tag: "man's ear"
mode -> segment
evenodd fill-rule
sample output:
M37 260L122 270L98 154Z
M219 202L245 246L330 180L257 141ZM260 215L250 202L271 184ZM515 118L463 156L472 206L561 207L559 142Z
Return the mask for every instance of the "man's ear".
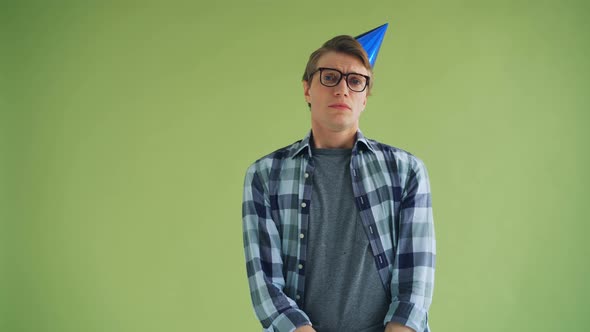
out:
M310 85L308 81L303 80L302 82L304 95L305 99L307 103L310 103L311 96L310 95Z
M363 102L363 110L362 108L361 112L364 112L366 107L366 105L368 98L367 94L365 94Z

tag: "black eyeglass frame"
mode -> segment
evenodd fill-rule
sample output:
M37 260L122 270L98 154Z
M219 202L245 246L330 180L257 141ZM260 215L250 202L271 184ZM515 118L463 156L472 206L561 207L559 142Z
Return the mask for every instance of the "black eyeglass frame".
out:
M314 74L319 71L320 75L319 79L321 84L327 87L333 87L338 85L342 79L343 77L347 77L345 81L347 86L351 91L356 92L362 92L366 89L369 84L370 80L370 76L365 75L358 73L353 72L345 74L340 71L337 69L325 67L320 67L311 73L310 77L313 77ZM332 70L337 72L341 75L337 82L333 85L326 85L323 81L321 77L323 70ZM364 77L365 77L366 80L365 85L362 90L358 91L351 88L348 81L348 76L351 75L358 75Z

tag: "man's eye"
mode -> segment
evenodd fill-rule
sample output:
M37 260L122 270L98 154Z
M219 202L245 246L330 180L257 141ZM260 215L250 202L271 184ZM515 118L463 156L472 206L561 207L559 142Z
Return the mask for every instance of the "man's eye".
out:
M351 78L349 81L349 84L357 86L362 84L362 81L359 79L355 78Z
M337 76L333 74L325 74L324 76L324 80L329 81L333 81L337 80Z

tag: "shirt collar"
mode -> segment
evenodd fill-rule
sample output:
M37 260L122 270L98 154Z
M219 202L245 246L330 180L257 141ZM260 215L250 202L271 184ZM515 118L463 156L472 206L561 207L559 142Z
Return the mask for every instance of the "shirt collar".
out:
M306 153L309 158L313 157L312 156L311 141L312 143L312 131L310 130L306 136L300 141L298 143L295 148L293 153L291 154L291 158L294 158L300 154ZM375 152L375 150L371 143L362 133L360 129L356 132L356 138L353 147L353 155L357 150L364 151L362 150Z

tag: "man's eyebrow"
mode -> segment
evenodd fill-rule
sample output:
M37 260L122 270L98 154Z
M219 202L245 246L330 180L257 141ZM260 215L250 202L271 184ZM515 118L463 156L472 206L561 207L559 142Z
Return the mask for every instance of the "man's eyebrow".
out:
M352 71L350 72L345 72L339 69L331 67L327 67L319 66L317 68L329 69L336 70L342 73L343 74L355 74L365 76L370 76L370 73L364 74L357 72Z
M366 73L368 74L364 74L357 72L349 72L347 73L343 73L346 74L356 74L358 75L370 77L370 74Z

